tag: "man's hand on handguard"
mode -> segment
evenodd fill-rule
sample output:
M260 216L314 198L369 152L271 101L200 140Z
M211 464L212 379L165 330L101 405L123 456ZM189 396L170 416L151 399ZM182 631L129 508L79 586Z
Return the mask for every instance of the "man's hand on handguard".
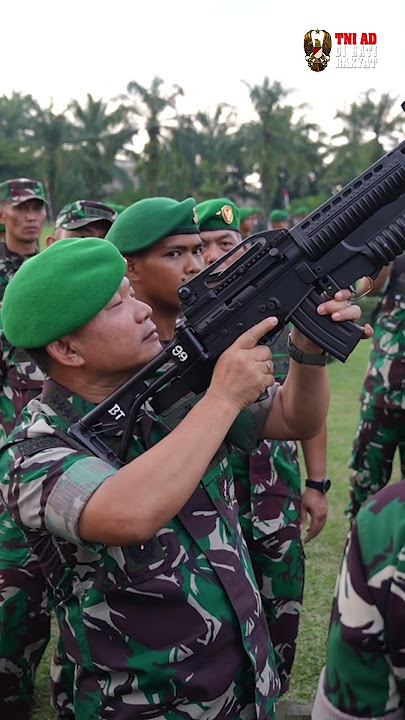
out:
M216 364L210 386L207 391L207 397L213 398L230 403L240 411L254 403L257 399L266 389L274 384L274 368L271 350L265 345L258 345L259 340L277 325L278 320L274 317L270 317L263 320L240 336L219 358Z

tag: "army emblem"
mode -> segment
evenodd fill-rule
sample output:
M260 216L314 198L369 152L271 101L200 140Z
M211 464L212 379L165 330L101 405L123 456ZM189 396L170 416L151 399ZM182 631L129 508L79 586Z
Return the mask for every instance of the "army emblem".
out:
M232 207L228 205L224 205L221 209L221 214L223 219L225 223L230 224L231 224L234 218L233 211Z
M196 206L193 207L193 212L192 219L193 223L197 225L199 224L199 220Z
M331 36L326 30L320 30L309 30L304 37L304 43L305 59L310 69L316 72L322 71L326 68L329 61L332 43ZM321 37L316 37L317 35Z

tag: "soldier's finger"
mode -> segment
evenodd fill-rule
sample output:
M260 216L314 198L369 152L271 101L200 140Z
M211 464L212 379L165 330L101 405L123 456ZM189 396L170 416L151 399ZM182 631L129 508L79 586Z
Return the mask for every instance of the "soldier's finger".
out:
M242 334L235 342L235 346L245 349L253 348L263 336L271 330L277 325L278 321L276 317L273 316L266 318Z

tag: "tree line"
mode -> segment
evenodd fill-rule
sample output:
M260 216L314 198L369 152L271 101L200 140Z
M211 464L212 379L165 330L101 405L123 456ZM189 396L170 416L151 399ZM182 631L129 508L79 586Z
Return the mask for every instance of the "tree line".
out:
M335 118L341 121L342 131L329 138L319 125L308 122L305 115L306 105L296 107L288 103L291 91L266 76L261 84L247 85L252 106L252 121L238 123L237 109L225 103L218 104L214 112L200 110L193 114L180 114L177 107L183 89L177 85L167 88L161 78L155 76L148 88L135 81L129 82L124 94L110 100L96 99L89 93L84 104L72 99L63 112L55 112L53 103L44 109L33 96L17 92L0 97L0 181L13 177L28 176L43 179L46 183L52 219L65 202L82 197L128 204L147 196L164 195L180 199L193 195L198 201L217 196L227 196L239 203L261 205L267 214L272 207L283 207L288 196L292 207L305 203L312 210L374 162L397 142L404 125L403 115L396 113L397 99L386 93L378 97L373 89L367 90L347 109L337 111ZM134 149L133 140L143 130L146 140L140 152Z

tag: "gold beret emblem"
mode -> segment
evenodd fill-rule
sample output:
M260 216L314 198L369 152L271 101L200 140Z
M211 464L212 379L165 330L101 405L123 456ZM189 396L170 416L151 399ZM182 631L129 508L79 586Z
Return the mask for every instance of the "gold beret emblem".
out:
M198 214L196 206L193 207L193 212L192 221L196 224L200 223L199 222Z
M224 205L221 209L221 214L223 219L225 223L230 224L232 223L234 216L232 207L228 205Z

